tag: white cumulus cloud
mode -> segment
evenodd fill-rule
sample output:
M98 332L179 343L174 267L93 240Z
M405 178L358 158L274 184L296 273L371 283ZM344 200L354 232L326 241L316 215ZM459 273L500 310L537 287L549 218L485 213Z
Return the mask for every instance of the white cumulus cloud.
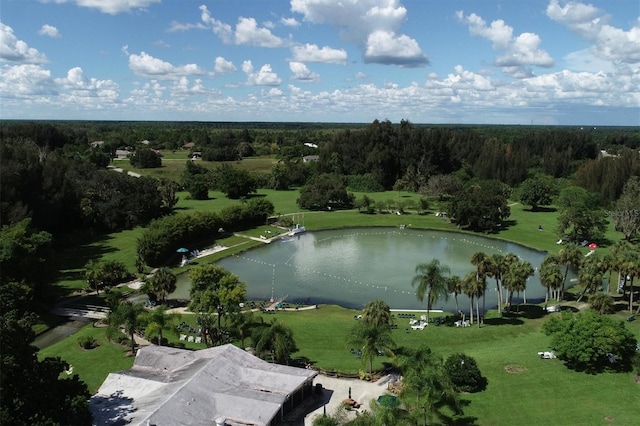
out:
M138 9L144 9L155 3L160 3L162 0L40 0L41 2L48 3L65 3L70 2L82 7L97 9L101 12L113 15L120 13Z
M129 54L129 68L137 75L149 78L172 80L177 79L183 76L202 75L207 74L197 64L189 64L181 66L175 66L170 63L154 57L142 51L140 55L134 54Z
M405 35L398 35L392 32L386 31L375 31L369 35L364 56L365 63L392 63L398 65L411 67L423 65L428 62L427 58L422 52L417 42L413 39Z
M291 0L291 11L302 14L305 21L317 24L328 24L339 28L346 39L355 44L362 50L365 62L406 66L424 66L429 62L416 40L399 32L407 16L407 9L397 0L350 0L338 2L331 0ZM397 50L393 51L384 48L380 43L383 39L392 43Z
M243 61L242 69L247 75L247 85L254 86L279 86L282 81L272 69L270 64L263 65L258 72L254 72L253 64L250 60Z
M307 66L303 63L299 62L289 62L289 68L293 74L292 79L303 82L316 82L320 80L320 76L316 73L309 70Z
M259 27L254 18L239 17L235 30L228 24L213 17L206 6L200 6L201 14L201 19L205 26L210 29L226 44L249 45L263 47L279 47L284 45L285 41L273 34L267 26L271 26L268 22L266 27ZM192 29L196 24L178 24L174 23L172 27L174 31L184 29Z
M61 36L60 32L59 31L55 26L50 26L52 25L45 24L38 30L38 34L41 35L47 36L53 38L60 38Z
M237 70L236 66L230 61L229 61L222 57L219 56L215 58L214 71L217 73L224 74L234 72Z
M23 63L39 64L48 62L46 56L35 48L29 47L27 43L17 38L14 33L11 27L0 22L0 61Z
M93 78L86 78L81 67L74 67L67 72L67 76L63 78L58 78L54 80L68 95L78 99L107 99L114 100L118 98L119 94L119 85L111 80L100 80Z
M55 85L51 76L51 72L39 65L33 64L21 64L19 65L6 65L2 67L0 75L0 96L3 98L22 98L34 96L55 95L56 91Z
M345 64L347 60L347 52L342 49L334 49L327 46L320 48L315 44L307 44L303 45L297 45L292 47L291 50L293 54L293 60L297 62L309 62L330 63Z
M283 45L283 40L272 34L270 30L266 28L259 28L255 19L240 17L236 26L235 39L236 44L245 45L250 45L264 47L278 47Z
M554 59L544 50L540 48L541 40L537 34L526 32L514 37L512 27L508 25L502 20L495 20L489 26L482 17L474 13L465 16L463 11L457 11L455 15L458 20L468 26L470 34L492 41L493 50L505 52L494 59L494 65L501 68L503 72L517 78L533 76L530 66L548 68L554 66Z
M627 31L610 25L610 15L591 5L573 1L567 2L563 7L558 0L550 0L546 10L547 16L551 19L564 25L584 39L592 43L592 50L594 55L602 59L630 64L640 63L640 17L636 17L635 25Z

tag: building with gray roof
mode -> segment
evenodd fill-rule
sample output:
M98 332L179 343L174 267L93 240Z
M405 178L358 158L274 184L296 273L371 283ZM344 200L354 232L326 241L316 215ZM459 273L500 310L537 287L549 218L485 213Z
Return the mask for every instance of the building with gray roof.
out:
M133 366L128 370L116 373L110 373L90 402L95 424L176 425L276 425L291 411L313 393L313 380L318 373L312 370L269 363L233 345L229 344L197 351L158 346L149 346L140 348Z

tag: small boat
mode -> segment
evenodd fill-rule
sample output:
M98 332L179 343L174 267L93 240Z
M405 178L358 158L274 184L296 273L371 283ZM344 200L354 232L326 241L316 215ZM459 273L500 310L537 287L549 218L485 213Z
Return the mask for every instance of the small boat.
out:
M295 228L292 229L290 233L292 236L304 233L307 231L305 227L300 225L301 224L296 224Z

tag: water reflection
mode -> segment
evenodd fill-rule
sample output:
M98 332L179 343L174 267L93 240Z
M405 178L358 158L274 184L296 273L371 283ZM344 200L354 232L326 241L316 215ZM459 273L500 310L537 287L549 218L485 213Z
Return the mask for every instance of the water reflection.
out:
M411 283L417 264L428 262L435 258L450 267L452 273L462 277L475 269L469 260L474 253L481 251L488 255L513 253L529 262L535 267L539 267L545 254L512 243L475 236L456 233L407 229L402 230L385 228L360 228L349 230L322 231L300 235L291 240L276 242L239 255L221 260L219 264L239 276L248 286L248 299L284 298L292 303L333 303L346 307L359 308L373 299L384 299L392 308L405 309L425 309L425 304L418 301ZM528 282L526 294L528 301L544 299L544 291L536 274ZM487 307L495 306L497 298L495 279L489 278L486 299ZM188 297L189 282L185 275L179 278L179 289L172 297ZM448 302L439 301L433 309L455 310L455 303L452 296ZM460 306L469 306L468 299L459 295Z

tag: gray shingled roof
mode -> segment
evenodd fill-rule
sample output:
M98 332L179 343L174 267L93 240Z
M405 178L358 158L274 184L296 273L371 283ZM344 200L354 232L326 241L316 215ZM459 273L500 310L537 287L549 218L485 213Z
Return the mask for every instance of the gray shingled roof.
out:
M157 346L150 346L140 349L132 368L123 372L110 374L91 401L91 408L94 415L94 424L102 424L120 421L134 424L179 425L212 425L219 416L227 419L227 424L267 425L277 414L288 397L316 376L316 371L268 363L231 344L197 351Z

